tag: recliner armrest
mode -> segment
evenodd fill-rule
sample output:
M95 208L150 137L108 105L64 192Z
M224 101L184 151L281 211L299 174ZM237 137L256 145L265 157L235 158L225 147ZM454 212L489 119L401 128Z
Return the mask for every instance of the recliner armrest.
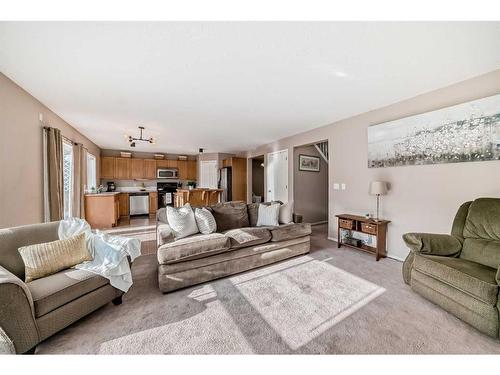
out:
M411 251L425 254L443 256L456 256L462 251L462 244L459 239L453 236L445 234L415 233L407 233L402 236L404 241Z
M15 347L17 353L23 353L29 350L39 343L39 339L38 329L35 320L33 300L30 292L27 286L23 281L0 265L0 325L5 332L12 341Z

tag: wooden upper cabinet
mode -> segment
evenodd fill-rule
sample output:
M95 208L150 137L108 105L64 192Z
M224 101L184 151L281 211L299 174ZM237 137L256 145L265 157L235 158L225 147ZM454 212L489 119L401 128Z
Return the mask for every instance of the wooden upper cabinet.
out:
M167 167L170 168L178 168L178 162L180 161L176 160L166 160L167 164Z
M131 160L133 159L127 158L115 158L115 179L130 179L131 177Z
M101 170L100 177L104 179L113 179L115 175L115 158L113 157L101 157Z
M157 177L156 170L157 172L157 161L153 159L144 159L144 175L143 177L147 179L156 179Z
M189 163L185 160L179 160L178 163L177 168L178 166L178 173L179 179L184 180L185 180L189 177L187 177L188 173L188 167L187 163Z
M130 177L133 179L144 178L145 176L144 163L144 159L131 159L131 164Z
M197 179L197 161L195 160L190 160L188 161L187 162L187 180L196 181Z
M156 167L159 168L167 168L168 166L168 164L169 160L156 160Z

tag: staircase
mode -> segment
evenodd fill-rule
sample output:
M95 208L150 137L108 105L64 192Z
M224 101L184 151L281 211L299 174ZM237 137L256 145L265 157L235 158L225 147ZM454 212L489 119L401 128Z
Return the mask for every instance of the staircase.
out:
M328 162L328 141L324 141L324 142L317 143L314 145L317 150L325 161L327 164Z

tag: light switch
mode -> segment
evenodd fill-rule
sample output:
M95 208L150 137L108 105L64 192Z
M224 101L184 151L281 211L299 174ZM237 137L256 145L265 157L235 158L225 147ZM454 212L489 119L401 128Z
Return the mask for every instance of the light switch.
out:
M346 184L342 183L341 186L341 190L346 190Z
M339 190L339 184L338 183L334 183L333 185L333 189L335 190Z

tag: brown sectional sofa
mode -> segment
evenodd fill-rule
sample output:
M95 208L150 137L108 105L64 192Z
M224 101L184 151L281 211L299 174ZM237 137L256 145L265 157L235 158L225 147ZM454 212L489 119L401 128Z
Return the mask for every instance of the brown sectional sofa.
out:
M25 267L17 248L22 246L53 241L58 239L58 230L59 222L51 222L4 229L0 229L0 327L11 340L17 353L24 353L33 350L38 343L109 302L120 304L123 292L111 286L108 279L83 270L67 269L52 275L25 283L24 278Z
M311 225L306 223L293 223L281 225L274 227L256 227L258 208L258 204L246 204L242 202L226 202L208 208L213 214L217 224L217 233L207 234L198 234L176 240L173 236L166 217L166 209L160 209L157 214L158 264L159 289L164 293L245 271L280 261L292 257L308 253L310 249L310 243Z

